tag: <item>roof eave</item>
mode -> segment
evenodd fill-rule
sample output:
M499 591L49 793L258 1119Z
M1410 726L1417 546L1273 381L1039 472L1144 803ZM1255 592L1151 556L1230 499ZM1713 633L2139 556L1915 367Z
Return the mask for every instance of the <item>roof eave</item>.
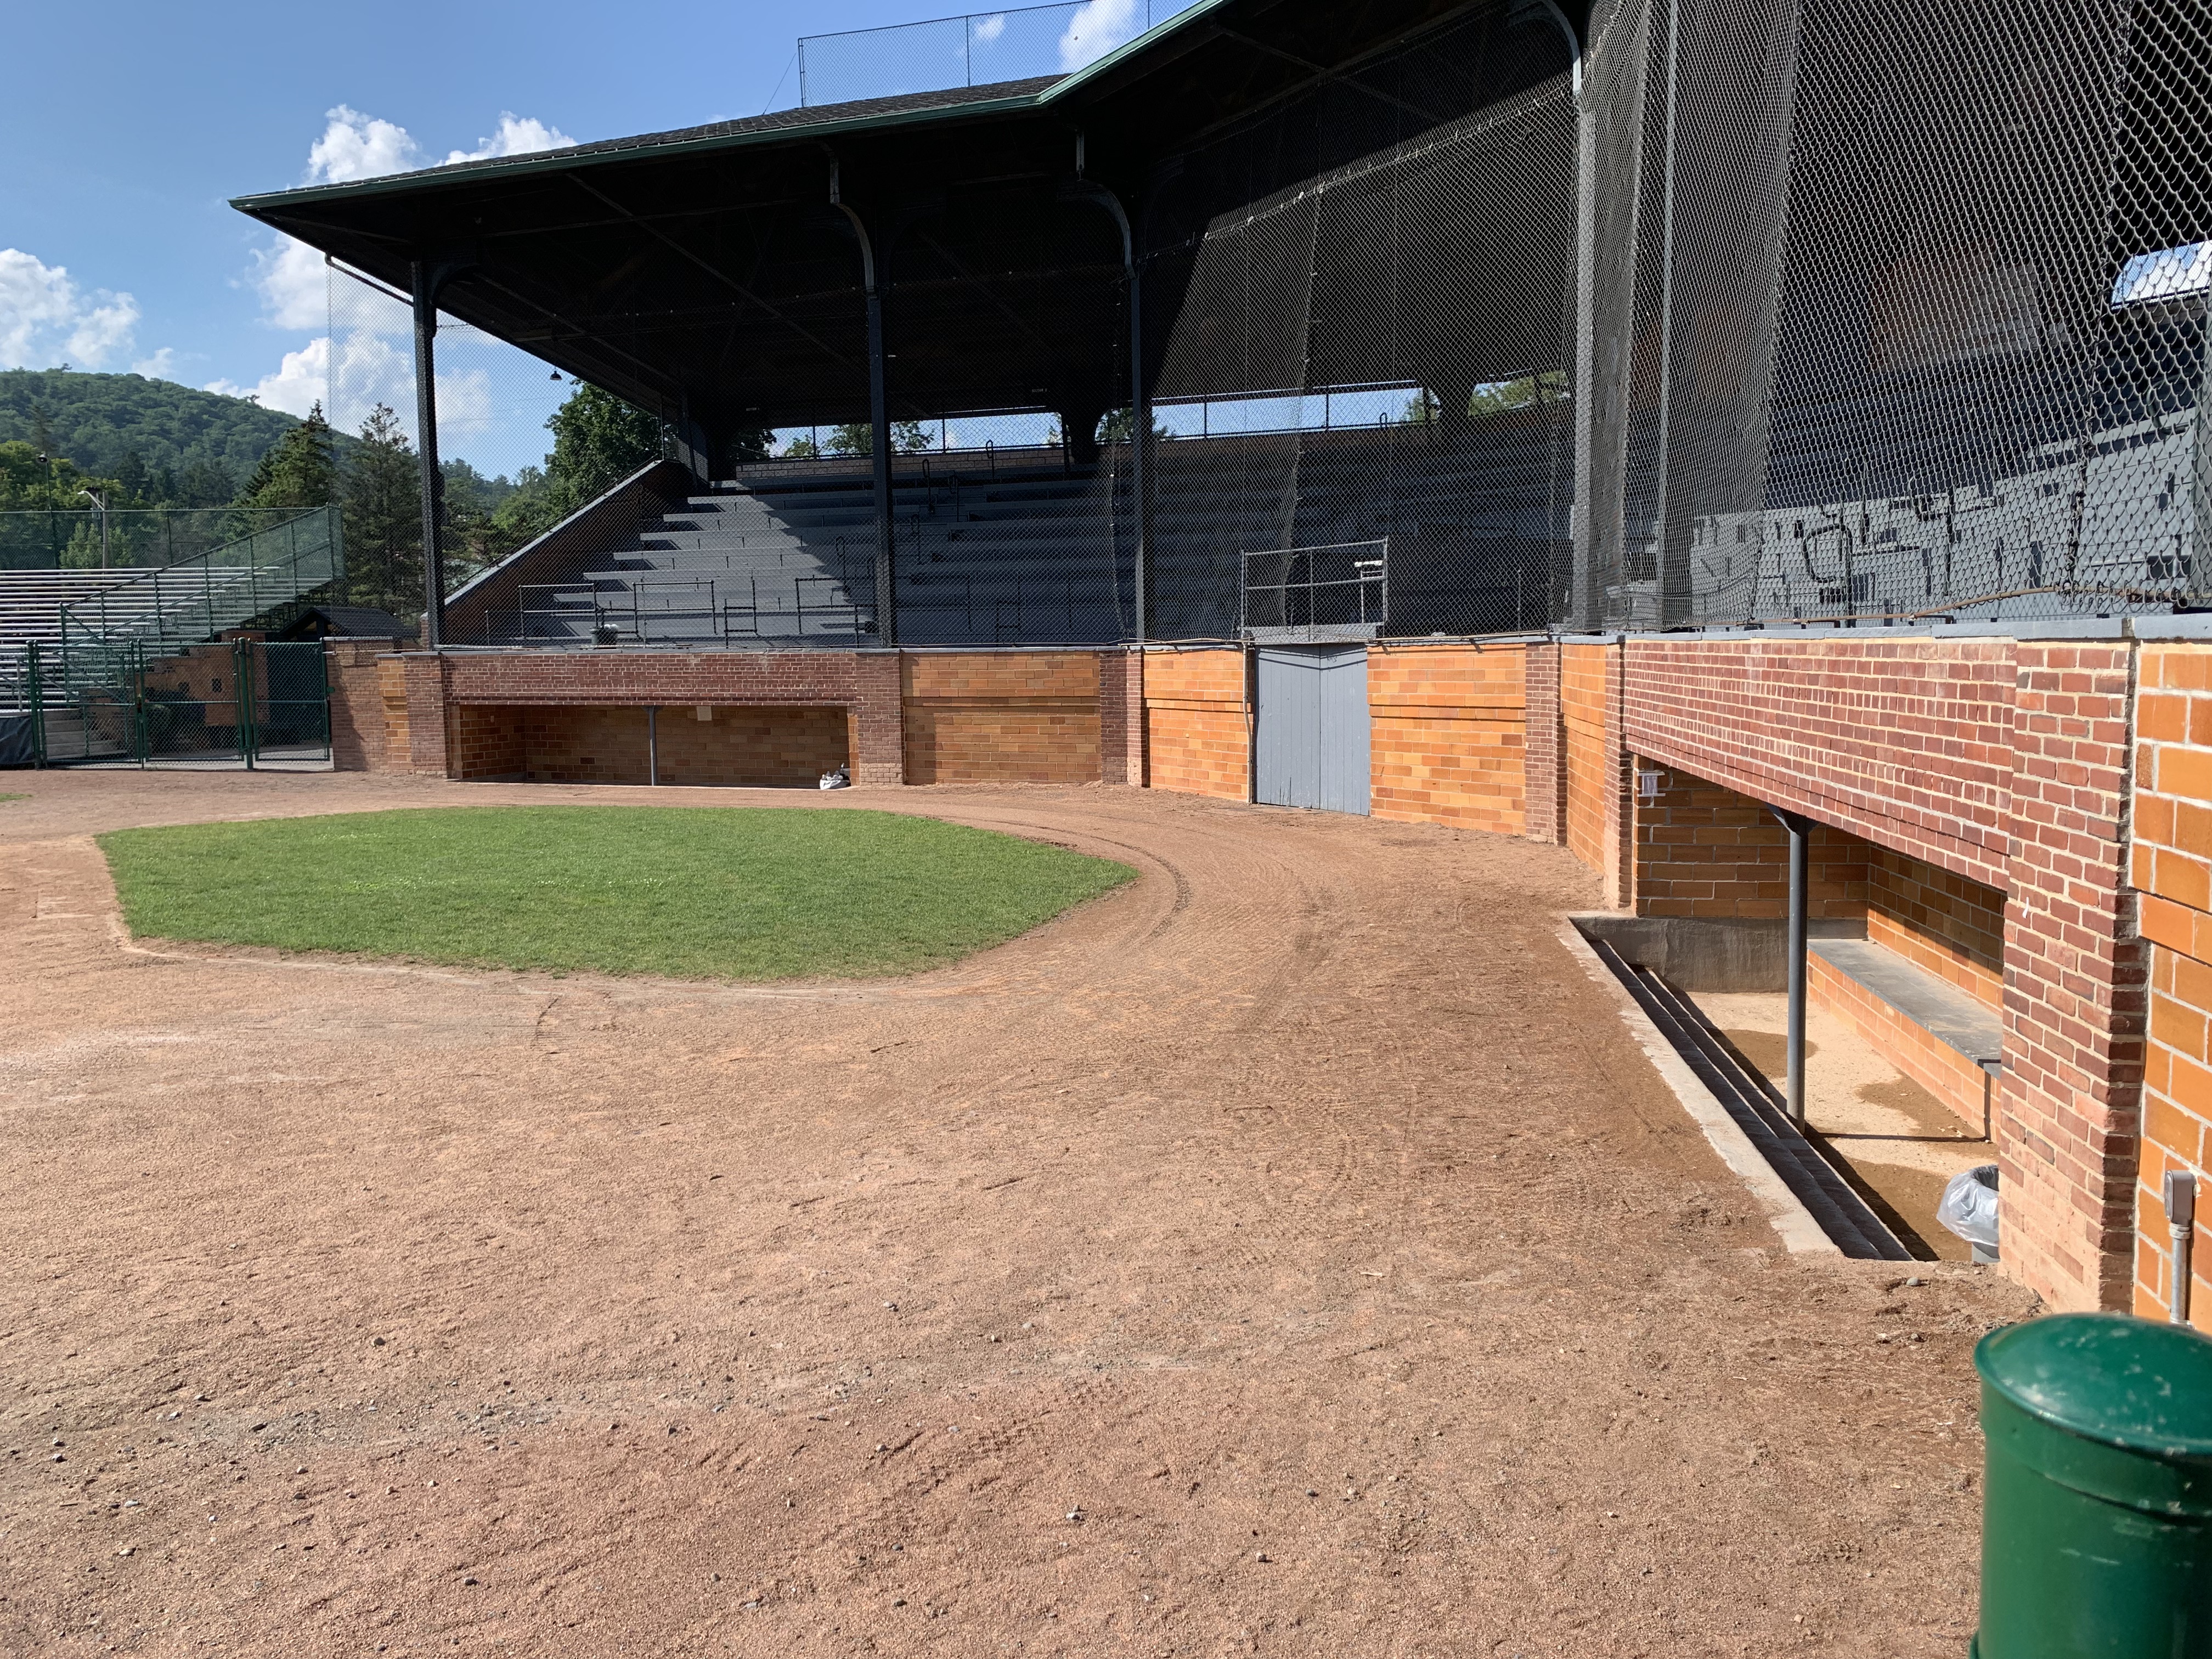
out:
M840 119L622 149L547 151L459 168L439 167L366 179L245 196L229 200L232 208L258 218L272 210L437 187L459 188L471 182L653 157L755 148L946 121L1017 114L1041 108L1045 94L1058 90L1059 83L1036 93Z

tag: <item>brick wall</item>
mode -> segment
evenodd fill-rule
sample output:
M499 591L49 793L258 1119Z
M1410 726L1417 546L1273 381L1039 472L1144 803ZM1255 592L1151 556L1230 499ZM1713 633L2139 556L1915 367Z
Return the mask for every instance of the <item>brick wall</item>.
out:
M451 776L462 780L523 779L528 773L524 710L485 705L452 705L447 711L447 750Z
M1523 659L1525 744L1523 753L1524 836L1542 844L1564 845L1566 830L1566 778L1560 692L1561 647L1554 644L1526 647Z
M2003 891L2010 884L2014 642L2009 640L1699 640L1640 635L1621 646L1623 746L1630 751L1823 821Z
M2134 1205L2136 1239L2132 1301L2136 1312L2160 1320L2167 1316L2172 1289L2160 1184L2168 1170L2188 1169L2199 1176L2200 1205L2212 1216L2212 647L2147 645L2139 658L2131 872L2141 896L2141 931L2149 951L2149 1009L2142 1104L2142 1147ZM2200 1244L2193 1253L2192 1323L2212 1330L2212 1249Z
M1866 885L1868 937L1996 1009L2002 1002L2003 893L1963 877L1886 848L1869 848Z
M1630 847L1626 765L1620 720L1620 647L1616 645L1572 643L1560 647L1559 696L1564 744L1565 844L1603 880L1606 904L1617 908L1628 902L1632 885L1628 866Z
M1105 650L1098 653L1098 702L1100 728L1100 776L1105 783L1142 787L1146 781L1144 700L1144 670L1146 653L1140 649Z
M380 772L389 769L386 756L388 733L380 657L397 649L397 641L332 640L325 647L330 696L330 722L333 770Z
M2147 969L2118 853L2128 810L2130 661L2126 644L2057 645L2022 641L2017 647L2011 790L2009 899L2005 921L2005 1081L1997 1146L2005 1194L2003 1254L2015 1273L2061 1308L2126 1307L2135 1273L2131 1194L2135 1183Z
M1632 770L1657 772L1657 793L1647 803L1638 785L1632 801L1634 856L1632 876L1633 908L1641 915L1723 919L1779 919L1788 915L1789 836L1785 829L1759 801L1674 769L1638 763ZM1809 914L1819 919L1861 920L1867 906L1869 843L1841 830L1815 823L1809 832L1808 851Z
M532 781L643 784L657 776L660 784L762 787L815 787L822 774L849 761L850 747L845 709L817 707L786 709L740 706L659 706L656 712L636 707L548 706L508 708L465 704L456 712L483 729L483 770L477 770L471 750L461 750L465 776L526 775ZM495 745L511 732L512 757Z
M1144 653L1143 701L1148 774L1151 787L1238 800L1249 799L1249 734L1245 702L1245 658L1242 650L1226 649L1153 649Z
M408 663L404 658L395 655L377 659L376 684L384 720L383 769L397 772L414 771L410 726L410 723Z
M909 654L904 660L904 726L907 781L911 783L1010 781L1074 783L1097 781L1101 775L1100 672L1096 653L1011 653Z
M1371 716L1370 813L1379 818L1459 824L1510 835L1522 834L1525 822L1525 647L1516 645L1371 647L1367 662L1368 700Z

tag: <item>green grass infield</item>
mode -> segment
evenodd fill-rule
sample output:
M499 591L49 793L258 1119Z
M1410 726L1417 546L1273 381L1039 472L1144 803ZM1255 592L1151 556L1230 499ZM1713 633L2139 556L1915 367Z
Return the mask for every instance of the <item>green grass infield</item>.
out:
M1033 841L922 817L865 810L549 806L434 809L130 830L100 835L129 928L139 937L357 954L447 964L739 981L880 976L934 968L1018 935L1133 878L1130 867Z

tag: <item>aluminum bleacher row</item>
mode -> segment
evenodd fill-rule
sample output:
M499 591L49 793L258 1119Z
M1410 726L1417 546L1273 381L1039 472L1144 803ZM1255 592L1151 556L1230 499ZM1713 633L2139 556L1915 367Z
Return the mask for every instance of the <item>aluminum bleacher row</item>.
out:
M1240 552L1395 537L1403 545L1401 592L1414 611L1437 611L1435 628L1510 627L1542 609L1547 529L1510 504L1543 497L1526 485L1547 464L1545 433L1528 422L1471 443L1439 442L1413 428L1387 433L1290 434L1156 445L1152 522L1154 636L1218 635L1236 627ZM550 646L839 646L876 637L872 483L865 461L762 464L641 524L627 544L592 553L563 576L523 586L515 610L487 617L481 637L455 642ZM1102 643L1133 637L1134 496L1125 452L1086 465L1037 449L993 455L901 457L892 493L899 637L903 644ZM1443 611L1419 599L1425 563L1452 593ZM1469 568L1484 564L1487 544L1495 592L1472 592ZM1375 490L1376 470L1388 470L1395 489Z

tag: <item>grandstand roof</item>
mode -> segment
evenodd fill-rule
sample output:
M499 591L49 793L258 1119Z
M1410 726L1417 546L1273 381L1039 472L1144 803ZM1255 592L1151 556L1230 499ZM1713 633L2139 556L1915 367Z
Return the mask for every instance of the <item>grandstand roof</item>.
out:
M718 436L744 426L829 424L866 416L866 332L857 237L830 191L866 218L890 292L890 394L895 417L1037 408L1088 415L1113 406L1119 341L1121 234L1108 215L1073 189L1080 134L1085 175L1132 205L1156 161L1447 19L1558 11L1546 0L1205 0L1073 75L826 106L370 179L238 198L239 210L403 291L416 258L465 262L441 297L442 311L666 416L690 416Z

